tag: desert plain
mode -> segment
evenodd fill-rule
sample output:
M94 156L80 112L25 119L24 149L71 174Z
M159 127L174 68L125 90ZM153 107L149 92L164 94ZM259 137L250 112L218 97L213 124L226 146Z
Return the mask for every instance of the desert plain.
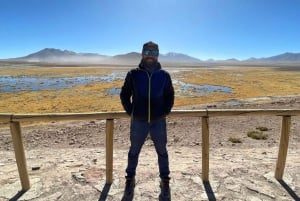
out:
M299 156L300 128L299 116L292 116L290 137L284 179L279 182L274 177L280 137L282 116L244 116L239 117L218 117L210 118L210 183L202 183L201 154L201 118L189 117L168 117L168 148L170 160L172 201L220 200L299 200L300 192L300 160ZM23 194L18 193L21 189L8 122L0 122L0 200L120 200L123 192L127 153L129 146L129 118L114 120L114 153L113 184L109 186L105 185L105 120L73 121L29 122L22 125L22 132L29 175L32 187ZM174 80L175 98L174 111L182 109L189 110L208 108L227 109L300 109L300 67L296 65L239 65L211 64L200 66L164 66ZM17 85L2 83L2 89L10 89L0 93L0 113L26 114L31 113L65 113L122 111L118 94L126 73L133 66L74 66L13 64L0 66L0 76L7 78L40 78L37 85L44 86L49 77L59 84L63 78L77 78L63 81L70 85L83 77L87 79L110 75L108 81L95 81L68 87L33 90L21 88L27 82L23 81ZM152 143L149 138L143 147L137 172L137 186L134 200L157 200L159 192L159 184L156 154ZM248 137L248 132L259 131L263 127L267 138L258 140ZM209 87L201 90L197 86L205 86Z

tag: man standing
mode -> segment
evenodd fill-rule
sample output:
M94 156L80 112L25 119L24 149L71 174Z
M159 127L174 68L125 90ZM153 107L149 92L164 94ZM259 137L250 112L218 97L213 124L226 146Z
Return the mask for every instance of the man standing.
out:
M124 84L121 90L120 97L123 106L127 114L131 116L130 135L130 141L131 145L128 154L128 164L126 170L126 183L124 195L121 201L131 200L133 199L135 183L135 177L139 154L148 134L150 135L155 147L157 153L159 170L161 181L160 185L161 191L159 198L160 201L171 201L169 184L170 176L168 154L166 147L167 141L166 117L170 112L174 102L174 91L171 79L169 73L162 69L158 59L159 52L158 45L151 41L143 44L142 55L142 59L138 67L129 71L126 76Z

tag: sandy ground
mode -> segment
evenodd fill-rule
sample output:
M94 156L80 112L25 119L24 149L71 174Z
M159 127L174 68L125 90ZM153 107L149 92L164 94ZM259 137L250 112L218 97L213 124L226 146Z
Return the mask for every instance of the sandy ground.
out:
M300 151L299 147L300 137L300 116L292 117L290 142L284 177L280 182L274 179L274 174L277 158L282 117L258 116L254 117L220 117L210 118L210 178L209 183L202 183L201 118L168 118L168 147L170 159L172 200L179 201L198 200L300 200ZM26 153L28 171L32 188L22 195L17 192L21 189L9 128L0 128L0 200L120 200L123 192L127 153L129 145L129 119L119 119L115 122L114 137L114 180L112 185L105 185L105 120L84 121L54 122L31 126L24 126L22 131ZM150 139L145 142L140 158L137 174L137 186L134 200L156 200L160 191L156 156L153 145ZM209 107L218 108L285 108L300 109L300 97L279 97L245 101L237 106L223 103L215 103L208 105L198 105L177 109L197 109ZM264 132L270 136L265 140L255 140L248 137L246 132L255 131L257 127L265 127L269 130ZM241 143L233 143L227 140L231 137L240 139Z

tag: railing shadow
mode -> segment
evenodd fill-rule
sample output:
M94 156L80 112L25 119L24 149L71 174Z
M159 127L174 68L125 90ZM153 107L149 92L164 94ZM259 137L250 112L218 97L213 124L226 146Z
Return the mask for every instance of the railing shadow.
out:
M209 201L216 201L216 199L213 191L209 181L205 181L203 182L206 193Z
M10 199L8 200L11 201L16 201L26 193L26 191L22 190L21 191L17 191L19 192Z
M288 186L284 180L277 180L281 185L289 194L295 201L299 201L300 199L298 195Z
M112 184L105 184L102 190L100 197L98 201L106 201L108 195L111 185Z

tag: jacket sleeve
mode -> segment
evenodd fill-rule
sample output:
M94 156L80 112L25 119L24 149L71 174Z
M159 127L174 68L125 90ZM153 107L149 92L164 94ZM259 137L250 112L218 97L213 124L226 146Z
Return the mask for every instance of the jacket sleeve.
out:
M124 83L121 89L120 96L121 102L124 109L128 115L131 115L132 111L132 103L131 98L133 89L132 80L132 76L131 72L128 72L125 79Z
M166 102L165 111L165 112L167 116L171 111L172 108L174 104L174 90L171 78L169 73L167 73L167 82L165 90L165 104Z

